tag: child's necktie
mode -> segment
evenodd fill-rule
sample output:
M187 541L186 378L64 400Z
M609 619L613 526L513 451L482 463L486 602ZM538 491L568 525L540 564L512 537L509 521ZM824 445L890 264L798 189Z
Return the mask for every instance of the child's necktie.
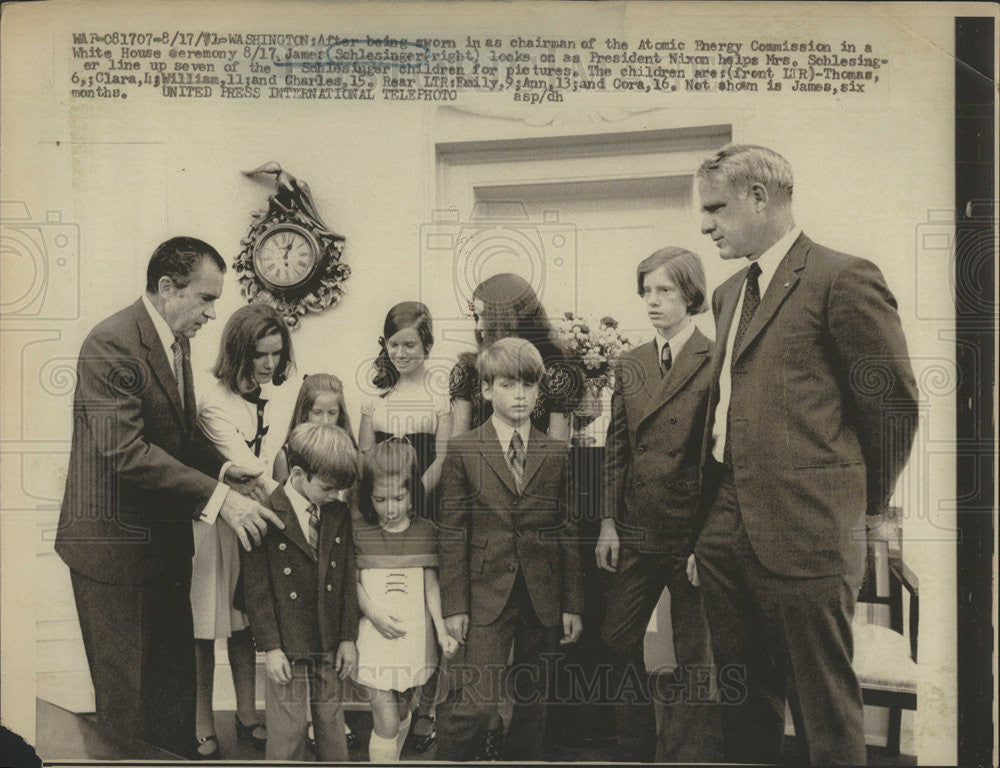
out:
M315 504L310 504L308 508L309 516L309 543L314 555L318 555L319 531L320 520L319 507Z
M508 451L505 456L508 465L514 477L517 490L519 494L522 493L525 464L525 447L519 432L515 431L511 439Z
M669 371L672 364L672 356L669 343L664 343L661 353L660 366L661 377L666 375Z

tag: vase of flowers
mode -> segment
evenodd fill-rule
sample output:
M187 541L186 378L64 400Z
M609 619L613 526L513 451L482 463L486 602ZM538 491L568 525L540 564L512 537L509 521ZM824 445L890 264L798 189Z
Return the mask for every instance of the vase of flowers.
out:
M584 388L580 404L574 412L574 431L578 431L593 423L603 413L613 385L614 366L622 352L632 347L632 342L618 331L619 322L608 315L596 322L572 312L566 312L556 325L560 341L566 352L577 359L584 372Z

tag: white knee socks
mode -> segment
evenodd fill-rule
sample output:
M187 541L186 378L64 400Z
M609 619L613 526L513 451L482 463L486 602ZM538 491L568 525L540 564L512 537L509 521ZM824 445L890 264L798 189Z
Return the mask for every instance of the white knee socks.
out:
M397 762L398 758L397 745L397 738L387 738L379 736L373 729L370 736L369 747L369 754L370 762L374 764L380 764Z

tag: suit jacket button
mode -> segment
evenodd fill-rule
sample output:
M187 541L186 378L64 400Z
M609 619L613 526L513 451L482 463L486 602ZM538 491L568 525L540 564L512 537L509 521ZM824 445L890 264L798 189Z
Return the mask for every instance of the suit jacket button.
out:
M341 537L337 536L339 537L335 537L335 542L336 544L340 544L341 542Z
M674 424L676 424L676 420L677 421L675 417L670 417L669 419L669 423Z
M291 600L296 600L298 596L297 593L293 591L294 592L291 592L289 596Z
M292 571L290 567L285 567L283 570L284 575L289 575L293 572Z
M508 566L508 570L511 572L516 572L518 566L514 563L512 563Z
M677 452L678 451L671 449L673 450L668 451L668 456L672 457L676 456Z
M641 455L642 454L646 451L646 446L642 445L638 447L637 452L637 453Z
M286 549L286 545L284 542L280 542L282 543L279 543L278 547L280 551L284 551Z
M333 588L332 584L327 584L326 586L326 590L329 592L330 592L334 589Z

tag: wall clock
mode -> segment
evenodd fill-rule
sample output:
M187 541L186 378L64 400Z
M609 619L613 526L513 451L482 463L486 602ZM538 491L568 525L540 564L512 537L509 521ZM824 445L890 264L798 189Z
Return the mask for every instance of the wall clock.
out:
M269 303L282 313L290 327L297 327L302 317L311 312L320 312L338 303L343 293L342 283L350 276L350 267L341 260L345 238L332 231L322 220L313 201L308 185L282 169L278 163L270 162L244 174L251 177L263 174L275 175L276 192L269 198L269 209L256 213L248 234L241 242L243 249L234 262L243 295L251 302L262 301Z

